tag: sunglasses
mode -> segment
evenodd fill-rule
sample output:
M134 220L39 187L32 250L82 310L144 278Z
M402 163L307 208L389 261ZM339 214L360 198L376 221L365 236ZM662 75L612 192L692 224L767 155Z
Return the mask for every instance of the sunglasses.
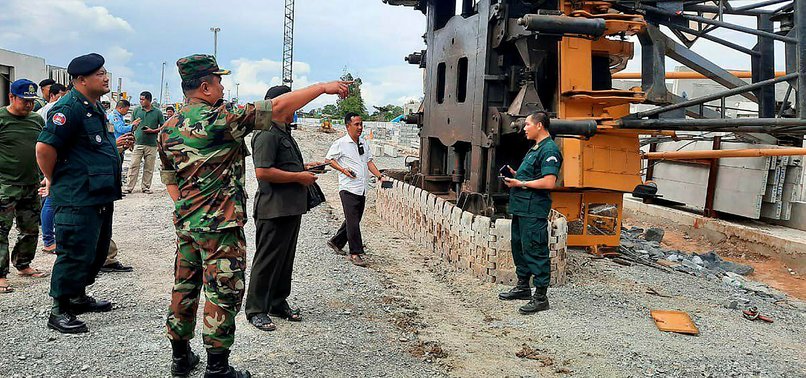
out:
M360 155L363 155L365 152L364 147L362 143L359 143L358 146L358 150Z

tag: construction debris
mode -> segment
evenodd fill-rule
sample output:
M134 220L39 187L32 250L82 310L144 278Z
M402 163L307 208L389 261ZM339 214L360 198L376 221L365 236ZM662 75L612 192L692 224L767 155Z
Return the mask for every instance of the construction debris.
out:
M745 310L743 312L743 316L747 319L752 321L757 320L761 320L768 323L773 323L772 319L766 316L760 314L760 312L757 307L752 307Z
M680 272L712 280L720 280L726 285L757 295L774 302L787 298L785 294L766 285L746 278L745 276L753 273L753 267L746 265L724 260L713 251L689 254L681 251L662 248L657 236L662 235L663 231L657 228L644 229L633 227L629 229L622 229L620 255L613 257L670 272Z
M658 329L662 331L694 335L698 335L699 331L691 318L687 313L679 311L653 310L650 313Z

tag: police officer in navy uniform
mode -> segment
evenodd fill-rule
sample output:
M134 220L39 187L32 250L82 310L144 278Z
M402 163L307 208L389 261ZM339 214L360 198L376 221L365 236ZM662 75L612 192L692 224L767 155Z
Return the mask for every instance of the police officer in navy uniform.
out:
M548 218L551 207L550 190L555 187L562 162L561 153L548 132L549 118L545 112L534 112L527 117L524 129L527 139L533 140L537 143L528 151L517 171L510 169L515 178L504 178L505 184L510 188L509 212L512 216L511 239L513 258L516 267L517 285L509 291L498 294L501 300L530 299L527 304L519 308L520 314L530 314L549 309L549 303L546 295L550 280L550 261L548 243ZM532 295L529 284L532 277L536 292Z
M112 232L113 202L121 198L121 176L119 156L113 134L108 131L107 119L99 98L109 91L109 78L104 67L104 57L93 53L73 59L67 67L74 87L53 106L36 146L37 161L45 177L45 191L50 193L55 211L57 258L53 267L50 294L53 299L53 305L47 326L63 333L79 333L88 331L87 325L75 316L87 312L104 312L112 310L112 302L87 297L85 288L93 283L107 256Z

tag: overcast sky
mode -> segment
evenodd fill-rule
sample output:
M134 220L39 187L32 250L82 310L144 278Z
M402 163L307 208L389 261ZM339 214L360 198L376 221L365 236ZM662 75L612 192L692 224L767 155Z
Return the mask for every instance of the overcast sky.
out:
M234 72L224 83L235 97L235 82L240 83L239 94L243 100L261 99L268 88L281 82L284 0L192 1L161 0L114 1L84 0L2 0L3 11L0 15L0 47L45 58L48 64L66 67L74 56L97 51L107 59L106 67L117 77L124 77L124 90L136 95L143 90L149 90L158 98L162 62L166 62L165 76L173 102L181 101L180 80L175 63L178 58L195 53L213 53L213 25L221 28L218 40L218 59L221 66ZM378 0L297 0L296 4L294 88L300 88L312 83L337 79L346 69L364 80L363 93L367 105L402 104L406 99L422 97L422 70L403 61L404 56L424 48L425 16L410 8L389 6ZM318 106L335 101L329 96L313 104ZM42 78L30 78L37 82Z
M209 27L220 26L218 56L220 66L233 70L233 75L225 79L224 84L235 95L235 82L240 83L240 98L247 101L262 98L267 88L280 83L283 34L283 0L193 1L157 0L2 0L3 11L0 15L0 47L45 58L48 63L65 67L73 57L91 52L101 53L107 60L107 69L117 77L124 77L124 90L135 96L142 90L150 90L158 98L162 62L166 62L165 76L173 103L181 100L180 80L174 63L178 58L195 53L213 53L213 35ZM401 104L409 99L422 97L422 70L403 61L404 56L424 48L425 16L411 8L390 6L379 0L296 0L294 87L298 88L317 82L337 79L346 69L364 80L363 95L368 105ZM722 47L710 41L697 41L693 49L729 69L750 69L750 60L746 55ZM714 34L752 48L756 37L729 31L718 31ZM640 46L636 40L635 57L626 71L640 71ZM783 44L776 43L776 69L783 70ZM333 97L323 97L307 108L334 102ZM743 24L754 27L754 20L744 17ZM676 63L668 61L666 70L673 70Z

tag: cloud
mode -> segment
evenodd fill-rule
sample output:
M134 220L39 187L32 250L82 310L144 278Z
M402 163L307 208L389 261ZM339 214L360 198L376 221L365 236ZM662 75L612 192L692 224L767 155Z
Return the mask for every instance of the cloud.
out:
M411 100L419 100L423 95L423 70L407 64L401 64L392 66L375 68L369 70L366 75L361 77L363 82L362 89L362 94L368 109L371 113L373 106L380 106L390 104L401 105Z
M84 1L76 0L60 0L56 1L40 0L6 0L4 4L3 11L0 15L0 24L4 30L0 35L4 40L20 42L20 34L11 30L27 30L24 36L24 42L29 43L34 42L52 46L68 42L77 42L81 40L88 40L99 35L111 38L120 33L131 33L135 30L127 21L110 13L108 9L102 6L89 6ZM62 22L53 22L55 19Z

